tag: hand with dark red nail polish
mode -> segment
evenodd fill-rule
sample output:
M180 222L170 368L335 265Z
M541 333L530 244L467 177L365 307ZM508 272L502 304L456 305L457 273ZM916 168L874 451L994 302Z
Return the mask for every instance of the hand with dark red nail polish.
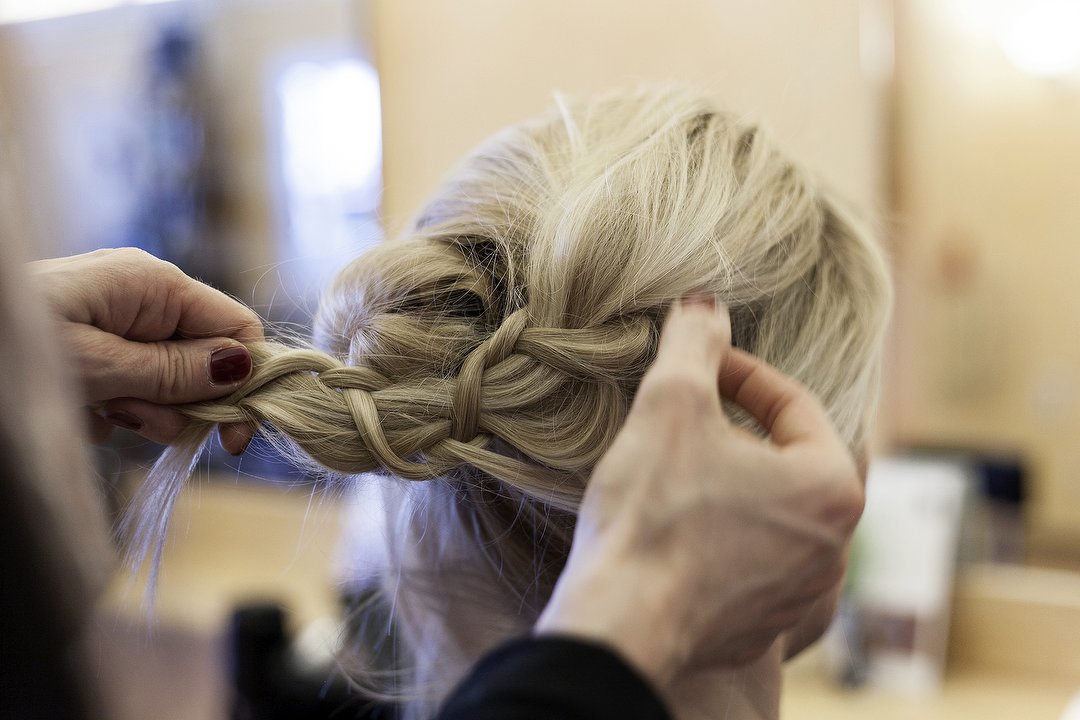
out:
M169 443L177 438L187 422L171 405L207 400L229 395L252 373L252 358L245 344L263 340L261 321L254 312L220 292L185 275L181 270L140 250L125 248L30 263L30 270L59 323L60 336L82 380L87 400L99 409L93 420L92 435L103 440L115 426L132 430L158 442ZM252 436L252 428L241 426L221 435L227 451L242 451Z
M252 357L246 348L242 346L217 349L211 353L209 364L209 374L212 383L216 385L234 385L244 380L250 375L252 368Z

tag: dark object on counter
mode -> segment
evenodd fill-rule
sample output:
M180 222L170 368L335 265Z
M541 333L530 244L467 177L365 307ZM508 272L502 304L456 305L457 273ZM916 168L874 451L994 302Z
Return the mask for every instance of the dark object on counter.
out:
M304 669L296 660L291 640L287 634L285 612L278 604L255 604L237 609L234 613L230 641L233 694L231 720L395 720L393 709L378 704L352 691L331 665L314 671Z
M1017 458L1000 456L974 455L971 461L976 480L965 531L971 543L970 548L973 556L965 554L964 561L1023 564L1026 552L1025 503L1027 497L1026 472L1023 463Z
M1004 450L940 446L919 446L908 450L908 454L915 457L931 457L959 463L967 468L971 478L963 520L959 553L960 565L980 563L1024 563L1026 555L1026 528L1025 511L1028 494L1028 467L1022 455Z

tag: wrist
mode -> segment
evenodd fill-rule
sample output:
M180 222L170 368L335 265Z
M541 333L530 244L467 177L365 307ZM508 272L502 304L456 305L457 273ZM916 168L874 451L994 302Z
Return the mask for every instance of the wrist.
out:
M534 626L534 634L572 637L607 647L618 655L662 693L687 662L685 643L681 640L678 608L682 595L669 579L670 575L661 568L649 569L631 561L620 562L609 559L594 563L595 569L591 571L571 563L560 579L550 601Z

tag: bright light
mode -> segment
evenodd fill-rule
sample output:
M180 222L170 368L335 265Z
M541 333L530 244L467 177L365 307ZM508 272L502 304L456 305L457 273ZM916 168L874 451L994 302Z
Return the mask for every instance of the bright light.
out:
M1001 27L1000 42L1010 60L1022 71L1036 76L1063 76L1080 70L1080 2L1076 0L1028 0L1017 8L1014 17Z
M112 8L124 5L155 4L175 0L0 0L0 24L24 22L88 13Z
M379 85L374 69L368 64L355 61L344 61L328 65L306 62L296 64L287 71L281 81L281 97L284 115L285 149L284 167L287 184L294 190L306 195L321 195L363 186L379 168L381 152L381 122Z
M292 64L279 76L278 91L282 122L281 149L282 173L288 219L287 240L313 276L343 258L349 259L364 246L378 240L381 235L375 215L381 187L381 116L378 78L372 65L356 57L328 62L303 61Z
M950 31L970 38L987 37L994 39L1000 34L999 30L1010 17L1017 0L947 0L943 2L939 0L926 0L925 5L933 8L934 12L947 22Z

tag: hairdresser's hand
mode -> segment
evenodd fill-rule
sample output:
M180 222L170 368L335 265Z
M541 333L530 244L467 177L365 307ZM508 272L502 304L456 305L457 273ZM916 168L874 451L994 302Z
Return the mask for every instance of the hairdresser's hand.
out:
M686 302L672 309L663 332L657 359L643 380L624 428L596 469L584 499L568 564L537 626L537 631L581 636L612 646L663 690L687 670L709 666L744 664L764 654L784 632L799 626L802 638L822 632L836 600L832 592L844 575L849 539L863 507L863 487L855 462L815 398L799 384L731 345L727 309ZM721 396L749 411L771 435L770 443L732 425L723 413Z
M251 357L242 343L262 339L262 325L252 310L186 275L175 266L134 248L123 248L30 263L30 269L41 292L59 320L61 339L82 381L87 401L100 409L92 415L92 435L97 442L107 438L115 425L131 429L159 443L175 441L187 420L169 405L217 398L231 393L251 373ZM242 452L253 433L246 426L228 426L221 429L222 444L232 453Z

